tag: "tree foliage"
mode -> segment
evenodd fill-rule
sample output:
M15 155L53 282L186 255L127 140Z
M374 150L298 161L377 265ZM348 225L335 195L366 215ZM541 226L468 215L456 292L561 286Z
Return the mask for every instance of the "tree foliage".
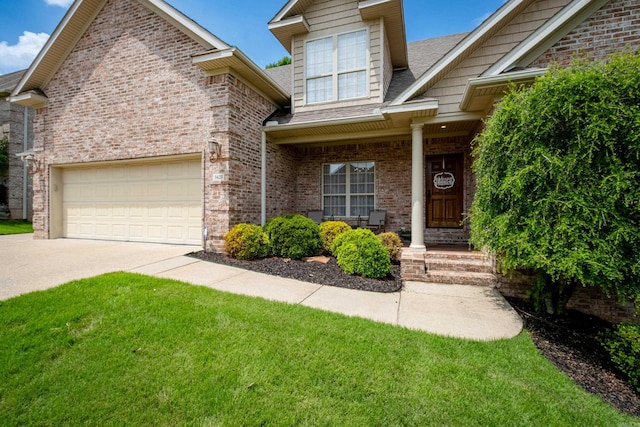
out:
M9 166L9 152L8 141L7 137L2 137L4 138L0 138L0 173L6 172Z
M291 58L287 56L285 56L279 60L275 62L270 63L266 65L266 69L279 67L284 65L288 65L292 63Z
M478 188L470 214L472 244L495 252L504 270L531 269L538 273L538 295L547 298L546 310L550 311L548 298L555 299L554 304L565 304L576 285L601 287L607 294L614 294L623 299L638 299L640 289L640 56L628 53L612 57L608 63L577 61L566 69L552 68L528 89L512 88L487 122L484 131L475 139L474 152Z

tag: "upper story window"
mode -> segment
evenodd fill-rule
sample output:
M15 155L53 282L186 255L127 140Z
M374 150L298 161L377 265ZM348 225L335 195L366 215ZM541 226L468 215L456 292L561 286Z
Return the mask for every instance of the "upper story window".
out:
M367 30L358 31L306 42L306 99L308 104L365 97L368 95L367 75Z

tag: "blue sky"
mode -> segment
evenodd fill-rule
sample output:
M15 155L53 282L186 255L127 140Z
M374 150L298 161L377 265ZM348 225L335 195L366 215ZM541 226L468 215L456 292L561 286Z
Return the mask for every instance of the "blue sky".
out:
M261 67L288 54L267 29L267 22L286 4L286 0L168 0L168 2L230 45L237 46ZM0 75L28 67L37 53L61 20L73 1L69 0L0 0ZM503 4L505 0L404 0L404 8L408 41L412 41L471 30Z

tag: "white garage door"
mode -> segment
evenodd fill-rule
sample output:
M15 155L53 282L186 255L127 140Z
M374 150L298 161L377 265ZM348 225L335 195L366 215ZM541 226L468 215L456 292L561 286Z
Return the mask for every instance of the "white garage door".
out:
M62 198L63 219L62 224L64 237L77 238L201 245L202 241L201 212L201 160L182 160L161 163L123 164L62 170L63 189Z

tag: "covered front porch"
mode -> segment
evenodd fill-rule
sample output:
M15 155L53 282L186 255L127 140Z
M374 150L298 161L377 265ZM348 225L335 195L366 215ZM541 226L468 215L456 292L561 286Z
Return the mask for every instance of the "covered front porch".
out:
M417 257L423 260L428 247L435 245L457 245L468 248L469 224L465 219L475 192L475 180L471 168L472 163L471 144L482 123L480 114L465 114L454 117L437 117L434 112L425 116L423 108L421 118L407 112L375 116L376 120L369 118L337 119L331 122L287 124L275 120L267 122L263 128L266 156L267 188L264 199L264 220L281 213L282 203L275 203L271 191L285 192L292 211L304 214L310 211L323 210L324 220L339 220L355 225L373 209L386 211L385 229L410 238L410 245L406 250L408 265ZM274 171L278 171L280 176L287 170L287 185L276 188ZM409 280L427 281L426 277L419 279L414 273Z

